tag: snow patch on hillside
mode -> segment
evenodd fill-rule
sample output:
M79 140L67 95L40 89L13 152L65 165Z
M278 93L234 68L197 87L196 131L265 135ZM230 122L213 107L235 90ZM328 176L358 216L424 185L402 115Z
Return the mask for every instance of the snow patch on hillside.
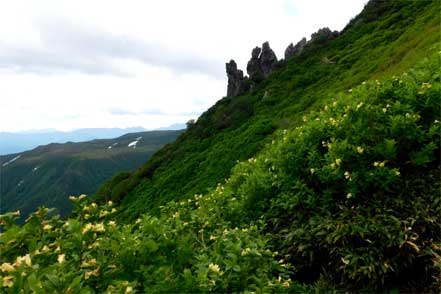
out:
M21 157L21 155L19 155L13 158L7 162L2 164L3 167L8 165L12 163Z
M134 141L128 144L128 147L131 147L136 148L136 143L137 145L138 141L137 139L136 141Z

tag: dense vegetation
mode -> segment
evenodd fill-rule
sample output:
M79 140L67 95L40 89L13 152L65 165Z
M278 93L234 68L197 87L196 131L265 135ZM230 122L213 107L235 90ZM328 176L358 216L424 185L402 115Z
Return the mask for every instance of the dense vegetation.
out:
M76 209L65 221L43 208L31 215L23 225L14 224L19 213L10 212L0 217L4 231L0 237L1 285L4 291L31 293L64 292L68 293L243 292L439 292L441 285L440 153L441 127L441 60L439 28L439 1L371 1L334 41L312 45L300 55L281 63L280 69L244 96L223 99L210 109L172 144L165 146L136 172L117 175L101 187L95 198L71 197Z
M281 62L280 69L256 87L254 91L239 97L228 97L221 100L203 114L193 126L172 144L161 150L129 177L107 183L104 193L98 193L97 199L112 200L117 203L122 202L122 219L135 219L141 213L154 210L171 200L188 198L197 193L203 193L227 177L237 160L244 160L253 156L271 139L271 135L276 129L300 126L302 114L320 108L326 100L339 92L344 91L366 80L401 72L420 59L437 50L434 46L439 39L439 28L440 18L438 1L374 1L369 3L363 12L351 21L339 37L327 43L313 43L297 57Z
M2 286L13 294L19 290L38 293L57 292L76 293L107 292L114 293L147 292L226 292L244 291L271 292L354 290L377 291L436 291L440 285L440 232L441 227L439 151L441 129L439 96L441 92L440 53L424 61L418 68L386 80L369 81L345 94L334 96L332 102L318 111L303 116L304 123L296 128L280 131L258 156L236 164L229 178L207 194L169 203L161 207L159 217L147 213L132 223L119 223L113 219L117 211L112 202L99 206L83 196L70 198L77 205L73 215L64 221L57 217L47 218L48 210L43 208L29 217L23 226L14 225L15 212L2 215L1 221L6 230L0 238Z
M76 143L52 144L38 147L30 151L10 155L0 156L0 174L1 178L0 193L0 212L21 210L23 220L40 206L56 208L61 215L65 215L71 211L72 207L66 196L84 193L93 193L105 181L116 173L133 171L149 158L152 154L166 144L172 142L183 131L155 131L128 134L114 139L103 139ZM142 136L134 148L127 145Z

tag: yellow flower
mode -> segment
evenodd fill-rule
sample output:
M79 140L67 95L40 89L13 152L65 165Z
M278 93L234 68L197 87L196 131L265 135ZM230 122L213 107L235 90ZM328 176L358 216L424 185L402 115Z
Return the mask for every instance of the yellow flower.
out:
M90 267L96 265L96 259L94 258L88 261L89 262L84 261L81 265L80 267L84 268L86 267Z
M209 240L215 240L218 238L212 235L209 237Z
M380 167L384 167L385 166L385 162L384 161L380 163L379 164Z
M78 199L74 196L69 196L69 200L74 201L76 201Z
M64 262L65 260L65 254L59 254L57 258L58 263L60 263L60 264Z
M92 276L99 276L99 273L100 269L98 266L98 268L92 271L85 272L85 278L86 280L90 278Z
M0 269L4 272L10 272L15 271L15 268L9 263L3 263L0 267Z
M21 262L25 262L26 265L30 267L31 265L32 267L32 264L31 259L29 254L24 255L26 256L21 256L17 257L16 261L16 265L20 266L23 263Z
M338 157L335 161L336 165L339 166L340 165L342 160L339 158Z
M387 108L382 108L382 110L385 114L387 112Z
M380 163L378 162L374 162L374 164L373 165L377 167Z
M83 194L79 196L78 199L81 200L87 197L85 196L87 195Z
M361 154L364 152L364 149L360 146L357 147L357 151L360 155Z
M290 285L288 281L285 281L282 286L285 288L289 288Z
M131 293L133 289L131 286L127 286L125 293Z
M43 230L48 231L52 229L52 226L48 224L46 224L43 226Z
M348 199L349 199L353 196L352 193L348 193L346 197Z
M6 287L12 287L13 285L13 277L11 276L7 276L3 277L3 286Z
M314 168L311 168L310 171L311 174L314 174L315 170Z
M84 234L90 230L91 230L92 226L92 224L88 223L87 223L83 229L82 232L82 234Z
M223 273L220 269L219 265L211 263L210 263L208 267L209 269L210 270L217 274L222 275Z
M251 251L251 249L249 248L245 248L243 251L242 249L241 256L245 256L249 254Z

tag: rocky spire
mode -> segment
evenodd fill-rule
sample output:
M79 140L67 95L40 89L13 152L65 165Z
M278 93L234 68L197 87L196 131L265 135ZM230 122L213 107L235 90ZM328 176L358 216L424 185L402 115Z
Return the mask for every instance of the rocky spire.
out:
M247 66L247 72L249 77L253 80L258 77L259 81L262 77L263 78L261 69L260 64L259 56L261 52L261 48L259 47L255 47L252 51L251 55L251 59L248 61Z
M264 42L262 46L262 50L260 55L259 58L260 63L260 67L265 77L269 76L274 69L278 60L274 52L270 47L268 42Z
M306 38L303 38L294 46L292 42L286 49L285 52L285 60L287 60L293 56L301 53L307 43Z
M243 74L242 70L238 70L236 62L232 60L228 63L226 63L226 71L228 79L228 83L227 94L228 97L237 96L242 94L246 92L247 88L246 79Z
M263 79L267 77L275 69L277 62L277 58L274 52L270 47L268 41L262 44L262 48L256 47L252 50L251 57L247 65L247 72L249 76L251 81L255 82L259 82Z

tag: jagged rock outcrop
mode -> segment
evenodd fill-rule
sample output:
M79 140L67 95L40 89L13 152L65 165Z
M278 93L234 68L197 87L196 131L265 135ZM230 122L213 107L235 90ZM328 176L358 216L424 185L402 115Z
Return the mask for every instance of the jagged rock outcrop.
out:
M259 57L262 49L259 47L255 47L252 51L251 55L252 55L250 60L248 61L247 66L247 72L250 79L254 81L263 79L263 74L260 66L260 62Z
M226 63L226 70L228 79L227 96L227 97L231 97L240 95L245 93L248 89L246 81L247 78L243 76L243 71L237 69L237 65L235 61L233 60L232 60L228 63Z
M278 61L275 53L270 47L268 42L262 43L262 48L256 47L252 50L251 57L247 65L247 72L252 82L257 83L267 77L273 72L277 65Z
M278 60L274 52L270 47L268 42L264 42L262 46L262 50L259 58L260 62L260 66L265 77L269 76L274 69Z
M289 44L285 51L285 60L289 59L290 58L295 55L300 54L303 50L304 48L307 44L306 38L302 38L294 47L293 43Z
M326 43L331 40L336 38L339 34L339 32L337 31L332 31L327 27L319 29L316 33L312 33L310 42L313 43L317 43L322 44Z

